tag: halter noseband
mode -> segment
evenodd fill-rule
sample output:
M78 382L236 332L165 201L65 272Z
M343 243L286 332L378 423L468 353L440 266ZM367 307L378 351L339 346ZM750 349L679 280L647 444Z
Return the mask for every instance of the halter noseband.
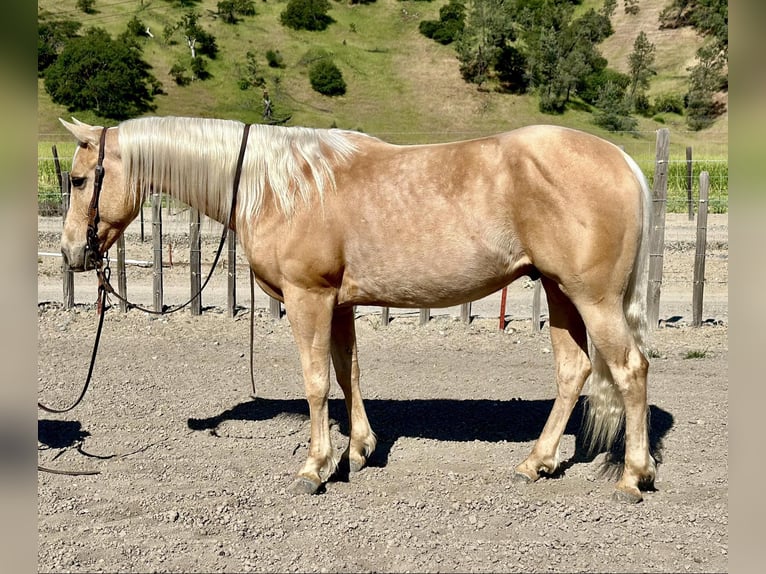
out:
M105 171L103 166L103 162L105 154L105 140L108 127L103 127L100 136L98 158L95 173L93 194L89 205L88 214L88 220L86 236L86 249L85 258L93 260L96 268L100 267L102 256L97 232L100 219L99 212L99 202Z

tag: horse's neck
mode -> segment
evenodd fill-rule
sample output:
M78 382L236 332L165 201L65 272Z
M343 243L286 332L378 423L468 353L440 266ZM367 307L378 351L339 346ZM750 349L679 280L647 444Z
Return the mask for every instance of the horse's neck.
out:
M226 198L230 197L230 192L226 194L226 190L221 190L225 199L221 201L217 194L208 189L203 189L204 183L187 183L183 185L173 184L166 182L159 183L155 181L145 193L151 196L163 194L179 202L187 205L194 210L207 217L222 224L229 221L231 210L230 200ZM171 177L180 177L177 173Z
M225 210L213 200L211 200L211 193L181 193L171 189L164 192L170 197L187 205L201 214L221 224L228 222L230 215L230 206Z

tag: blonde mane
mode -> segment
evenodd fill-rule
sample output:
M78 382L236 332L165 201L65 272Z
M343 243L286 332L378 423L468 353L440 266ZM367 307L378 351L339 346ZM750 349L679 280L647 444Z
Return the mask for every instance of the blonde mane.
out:
M244 129L244 123L229 120L171 117L149 117L125 121L119 125L119 138L126 186L142 200L153 190L160 190L185 203L195 206L212 218L223 221L228 218L236 164ZM350 158L356 149L347 132L296 127L283 127L254 124L250 129L238 193L238 217L251 223L260 214L268 197L272 198L276 208L289 218L301 202L308 202L317 197L321 203L326 192L335 188L334 167Z

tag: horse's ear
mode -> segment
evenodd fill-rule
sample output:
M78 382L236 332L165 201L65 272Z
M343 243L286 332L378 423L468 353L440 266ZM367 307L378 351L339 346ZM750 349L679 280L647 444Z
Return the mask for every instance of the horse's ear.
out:
M95 147L99 146L100 135L103 128L100 126L91 126L73 118L74 123L70 123L60 118L58 119L62 124L81 144L88 145Z

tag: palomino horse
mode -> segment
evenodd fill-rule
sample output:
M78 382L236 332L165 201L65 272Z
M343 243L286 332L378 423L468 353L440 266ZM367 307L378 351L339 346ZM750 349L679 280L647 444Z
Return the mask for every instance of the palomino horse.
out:
M328 404L331 360L349 412L350 436L345 456L353 472L362 469L376 445L360 392L353 305L404 307L444 307L482 298L522 276L540 277L548 299L557 395L546 425L528 457L514 469L516 478L529 483L558 468L561 436L587 378L591 379L586 430L593 453L608 448L625 425L625 460L615 497L638 502L655 478L655 463L649 452L647 417L647 360L642 350L645 329L650 194L638 166L616 146L591 135L563 127L533 126L469 141L431 145L391 145L373 137L350 131L252 125L226 120L168 117L131 119L107 130L79 123L62 122L79 142L71 167L72 197L62 236L62 253L73 270L92 269L136 215L147 193L162 191L235 230L258 282L267 293L283 301L300 356L311 422L309 455L291 488L295 493L313 493L337 468L329 433ZM97 170L104 174L100 199L94 191ZM88 240L89 211L97 232Z

